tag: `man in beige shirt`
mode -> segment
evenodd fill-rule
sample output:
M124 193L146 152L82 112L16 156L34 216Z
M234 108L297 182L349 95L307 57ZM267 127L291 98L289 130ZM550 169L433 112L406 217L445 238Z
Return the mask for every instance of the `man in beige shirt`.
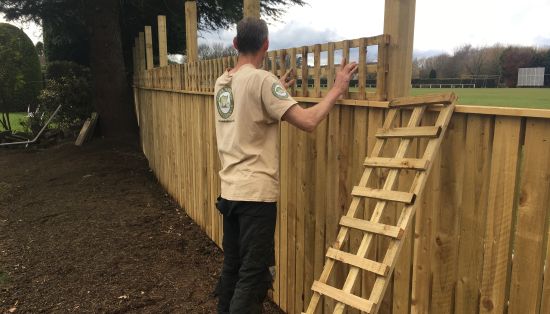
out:
M279 194L279 121L286 121L303 130L310 132L324 119L340 95L347 90L351 76L358 70L355 63L346 64L344 59L332 88L321 102L307 109L301 108L285 89L294 82L288 79L288 74L279 79L271 73L260 69L269 45L267 24L258 18L245 18L237 24L237 34L233 43L239 54L237 65L218 78L215 85L216 127L217 144L222 167L219 174L221 179L221 195L218 199L217 207L223 215L224 236L223 240L224 262L221 275L216 290L219 300L218 313L244 314L261 312L262 303L272 283L272 272L274 268L274 233L276 221L276 204Z

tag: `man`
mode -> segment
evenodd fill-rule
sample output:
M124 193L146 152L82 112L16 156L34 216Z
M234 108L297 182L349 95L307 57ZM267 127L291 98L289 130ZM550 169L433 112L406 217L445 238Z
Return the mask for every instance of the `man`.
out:
M217 144L222 166L220 173L221 183L221 195L218 199L217 207L223 215L223 237L224 262L216 293L219 299L218 313L244 314L261 312L262 304L272 283L272 272L274 268L274 233L276 221L276 203L279 196L279 155L278 122L284 120L309 133L324 119L342 93L347 90L350 79L358 67L354 62L346 65L344 59L332 88L321 102L307 109L301 108L285 89L294 82L288 80L288 74L279 79L270 73L260 69L269 45L267 24L258 18L245 18L237 24L237 35L232 42L239 53L237 65L218 78L215 85L216 125Z

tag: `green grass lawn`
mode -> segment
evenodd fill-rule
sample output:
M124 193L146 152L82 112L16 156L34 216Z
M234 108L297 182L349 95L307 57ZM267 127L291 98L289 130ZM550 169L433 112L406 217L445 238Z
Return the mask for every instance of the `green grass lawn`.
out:
M445 88L441 89L437 88L412 88L412 95L419 95L435 93L443 93L452 91L459 96L459 104L468 105L479 105L488 106L509 107L531 108L542 109L550 109L550 88L465 88L454 88L456 89Z
M24 128L21 126L20 121L22 121L27 118L26 117L27 113L23 112L20 112L16 113L10 113L10 120L13 131L24 131ZM0 131L2 131L4 130L2 126L0 124Z

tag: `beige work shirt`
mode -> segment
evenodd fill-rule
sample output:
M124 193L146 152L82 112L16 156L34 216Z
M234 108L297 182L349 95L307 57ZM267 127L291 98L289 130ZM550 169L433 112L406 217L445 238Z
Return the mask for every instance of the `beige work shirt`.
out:
M279 147L278 124L285 112L297 102L289 95L276 76L267 71L256 69L252 64L247 64L240 67L237 72L231 74L227 71L217 79L215 86L215 120L218 150L221 163L221 169L219 173L221 180L221 196L226 199L237 201L252 201L275 202L279 196Z

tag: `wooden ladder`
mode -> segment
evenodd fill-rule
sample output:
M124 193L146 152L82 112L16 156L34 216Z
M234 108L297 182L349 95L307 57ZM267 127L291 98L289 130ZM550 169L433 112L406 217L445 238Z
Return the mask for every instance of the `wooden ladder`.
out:
M346 215L341 218L337 239L327 251L325 265L318 281L314 281L312 286L313 294L305 313L314 314L322 295L333 299L337 302L333 313L342 313L346 305L360 310L366 313L377 313L401 249L404 243L403 238L411 224L415 213L417 199L421 195L454 109L456 98L454 93L448 94L398 98L390 102L383 128L378 130L371 157L367 157L363 163L366 167L358 185L352 189L352 201ZM369 299L364 299L351 293L361 269L373 273L376 277ZM375 234L390 238L390 242L382 262L373 261L366 258ZM342 289L326 284L336 261L349 265L349 272ZM379 223L388 202L396 202L404 204L402 212L395 226ZM352 254L341 250L351 228L365 232L356 254ZM416 174L408 193L394 190L401 169L415 170ZM413 138L427 138L428 142L422 158L404 158ZM376 168L388 168L389 171L382 189L367 188L367 183ZM362 198L376 199L376 204L370 220L355 218ZM439 114L434 126L419 126L426 109L433 105L440 107ZM400 141L396 154L393 158L381 157L386 140L397 137ZM412 113L406 127L391 127L401 108L412 108Z

